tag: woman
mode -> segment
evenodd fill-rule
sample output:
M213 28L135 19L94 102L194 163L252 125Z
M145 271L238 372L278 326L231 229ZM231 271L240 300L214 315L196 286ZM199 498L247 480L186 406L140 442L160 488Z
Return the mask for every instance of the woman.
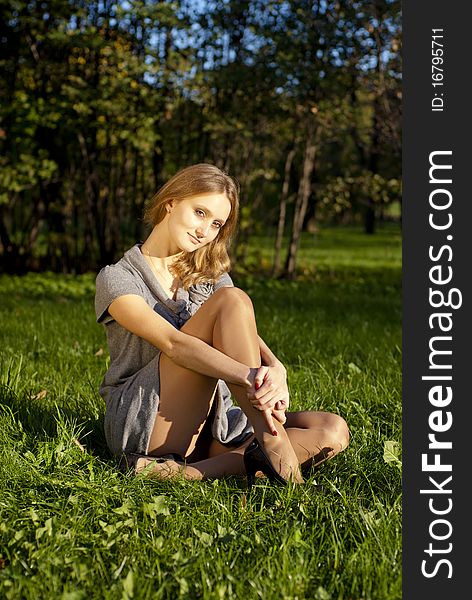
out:
M145 221L153 228L144 243L133 246L117 263L103 268L97 276L95 304L97 321L105 325L110 354L110 365L99 390L106 403L105 434L111 451L136 473L143 471L157 478L205 479L247 473L250 487L257 471L279 482L303 482L300 466L317 464L346 448L349 438L347 425L339 415L311 411L287 412L289 400L285 368L258 335L252 302L243 291L234 287L228 273L230 266L228 250L238 220L239 186L234 179L211 164L197 164L179 171L152 198L145 211ZM233 405L231 394L238 404Z

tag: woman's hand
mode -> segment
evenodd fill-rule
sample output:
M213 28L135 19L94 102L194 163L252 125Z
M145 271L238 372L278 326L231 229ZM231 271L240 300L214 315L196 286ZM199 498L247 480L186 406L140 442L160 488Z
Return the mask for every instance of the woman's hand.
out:
M251 400L253 405L260 410L276 409L277 410L287 410L289 405L289 392L287 382L286 370L281 363L268 366L264 365L259 368L254 379L255 389L254 398Z
M289 405L289 393L287 384L286 371L282 364L277 364L268 366L264 365L257 370L254 380L254 387L251 391L250 398L251 403L255 408L264 412L269 426L272 422L273 417L283 424L286 420L285 413Z
M286 417L285 413L287 408L287 406L284 401L279 401L275 406L273 410L272 411L272 416L278 420L281 424L285 424L286 420L287 420Z

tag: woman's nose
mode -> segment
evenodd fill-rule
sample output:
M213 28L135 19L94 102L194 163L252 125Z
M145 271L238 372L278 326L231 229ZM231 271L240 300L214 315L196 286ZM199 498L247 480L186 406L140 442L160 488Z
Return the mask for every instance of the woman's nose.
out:
M205 237L208 235L209 229L211 224L208 222L204 222L206 223L200 223L196 230L197 234L201 236L201 237Z

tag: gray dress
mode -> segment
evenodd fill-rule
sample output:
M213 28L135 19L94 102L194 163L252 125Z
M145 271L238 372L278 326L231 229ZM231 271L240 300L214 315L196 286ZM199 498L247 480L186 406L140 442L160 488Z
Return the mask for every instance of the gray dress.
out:
M105 435L110 451L118 456L125 452L147 453L149 442L159 405L159 362L160 350L140 337L133 334L118 324L108 312L109 305L120 296L128 294L139 295L160 315L179 329L218 288L234 285L228 273L223 274L214 285L209 283L193 285L187 291L181 287L177 290L176 300L169 299L155 277L140 249L140 245L136 244L115 264L104 267L98 274L96 280L95 310L97 322L105 326L111 362L98 390L105 402ZM215 400L211 430L214 438L224 444L239 444L254 431L242 410L233 404L230 392L224 381L219 380Z

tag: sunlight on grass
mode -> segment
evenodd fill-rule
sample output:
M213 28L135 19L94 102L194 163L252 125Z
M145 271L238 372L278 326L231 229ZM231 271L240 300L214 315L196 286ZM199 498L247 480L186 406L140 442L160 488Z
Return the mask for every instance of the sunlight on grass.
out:
M234 280L252 296L262 337L287 366L293 410L312 409L337 412L347 419L351 434L350 448L333 460L308 473L305 486L280 488L260 479L249 496L244 479L232 478L211 482L157 482L141 477L125 477L118 471L106 448L103 432L104 405L97 388L107 367L108 355L104 330L95 323L93 303L94 274L67 277L50 274L30 274L22 278L0 276L2 343L0 357L0 596L7 599L30 598L108 599L210 598L350 600L395 600L401 597L401 250L400 231L390 228L371 237L354 230L322 230L315 236L304 237L299 262L300 276L293 282L270 279L235 268ZM260 268L271 268L272 239L254 240L249 259Z

